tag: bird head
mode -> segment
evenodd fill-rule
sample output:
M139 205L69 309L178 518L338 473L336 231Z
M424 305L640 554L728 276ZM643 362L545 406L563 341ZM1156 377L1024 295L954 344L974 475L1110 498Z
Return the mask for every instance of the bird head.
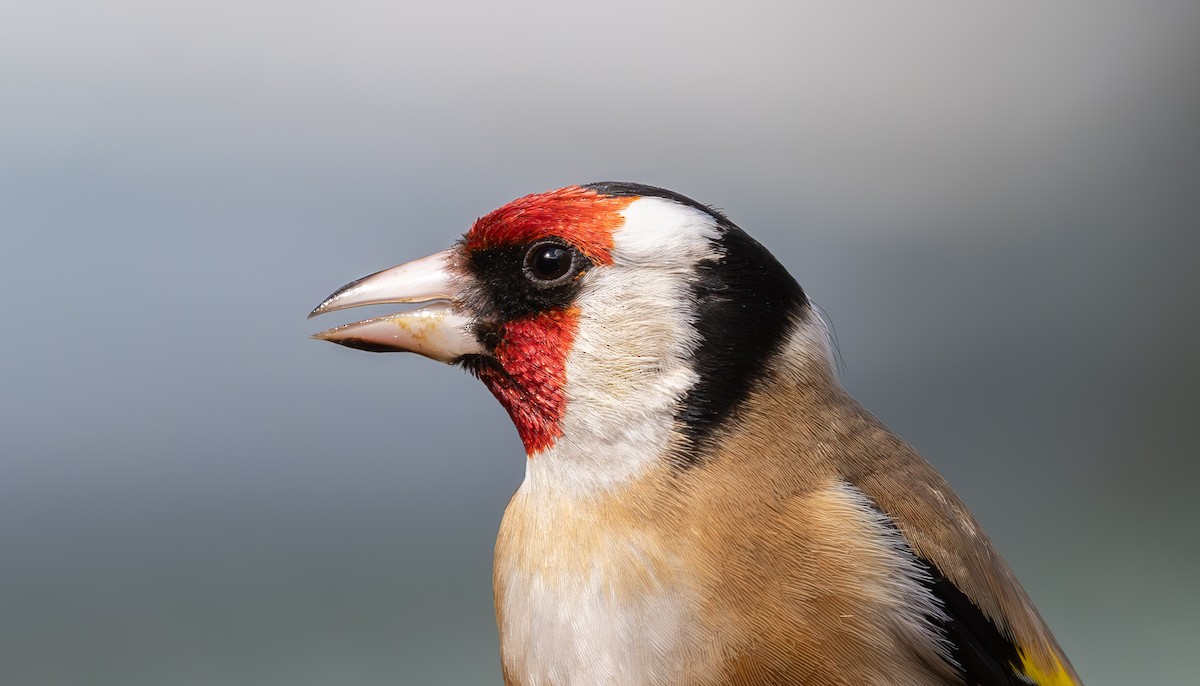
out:
M682 467L700 459L711 444L806 324L819 323L802 289L770 253L719 212L673 192L638 184L601 182L525 196L479 218L454 248L359 279L331 294L310 316L348 308L385 303L427 303L424 307L321 331L313 337L373 352L408 351L465 368L482 380L512 417L530 460L563 472L565 480L611 483L636 472L650 462L668 460ZM801 336L811 348L825 346L824 334ZM827 350L814 355L827 365Z

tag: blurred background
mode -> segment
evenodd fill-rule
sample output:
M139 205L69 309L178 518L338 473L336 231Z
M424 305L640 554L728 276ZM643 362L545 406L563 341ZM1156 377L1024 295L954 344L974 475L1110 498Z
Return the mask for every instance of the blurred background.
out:
M1200 675L1200 559L1196 512L1200 175L1200 3L1134 0L1043 3L676 3L88 2L18 1L0 8L0 279L5 307L0 356L0 683L18 685L155 685L500 684L490 589L492 545L504 505L524 474L522 449L501 407L469 376L414 356L373 356L307 340L311 332L360 315L306 322L307 311L345 281L447 247L476 217L517 196L573 183L616 178L665 186L719 207L776 253L826 311L836 328L847 386L945 473L1008 558L1088 684L1185 684Z

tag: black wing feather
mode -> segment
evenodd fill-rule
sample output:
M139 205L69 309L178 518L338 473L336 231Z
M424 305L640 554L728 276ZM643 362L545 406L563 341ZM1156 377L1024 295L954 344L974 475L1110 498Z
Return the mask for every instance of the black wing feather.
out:
M1021 674L1015 666L1021 663L1018 648L966 595L927 560L917 557L929 576L926 585L943 606L945 618L932 618L952 647L951 654L968 686L1030 686L1033 682Z

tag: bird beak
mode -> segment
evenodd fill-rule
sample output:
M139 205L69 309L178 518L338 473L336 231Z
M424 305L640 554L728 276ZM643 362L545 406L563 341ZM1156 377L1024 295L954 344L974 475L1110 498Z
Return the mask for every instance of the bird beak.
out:
M309 314L309 318L329 312L361 306L394 303L431 303L416 309L336 327L313 334L313 338L372 352L414 352L448 364L464 356L484 353L482 347L470 330L472 319L464 315L454 303L457 289L449 266L451 251L447 250L416 261L381 271L343 286L327 298Z

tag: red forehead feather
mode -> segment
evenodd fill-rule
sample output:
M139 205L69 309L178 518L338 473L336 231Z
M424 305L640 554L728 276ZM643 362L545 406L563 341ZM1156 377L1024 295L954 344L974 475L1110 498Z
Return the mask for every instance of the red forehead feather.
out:
M620 212L637 198L630 196L612 197L578 186L571 186L548 192L529 195L511 202L477 220L463 241L468 251L524 244L551 237L559 237L569 242L595 263L608 265L612 263L613 235L623 222Z

